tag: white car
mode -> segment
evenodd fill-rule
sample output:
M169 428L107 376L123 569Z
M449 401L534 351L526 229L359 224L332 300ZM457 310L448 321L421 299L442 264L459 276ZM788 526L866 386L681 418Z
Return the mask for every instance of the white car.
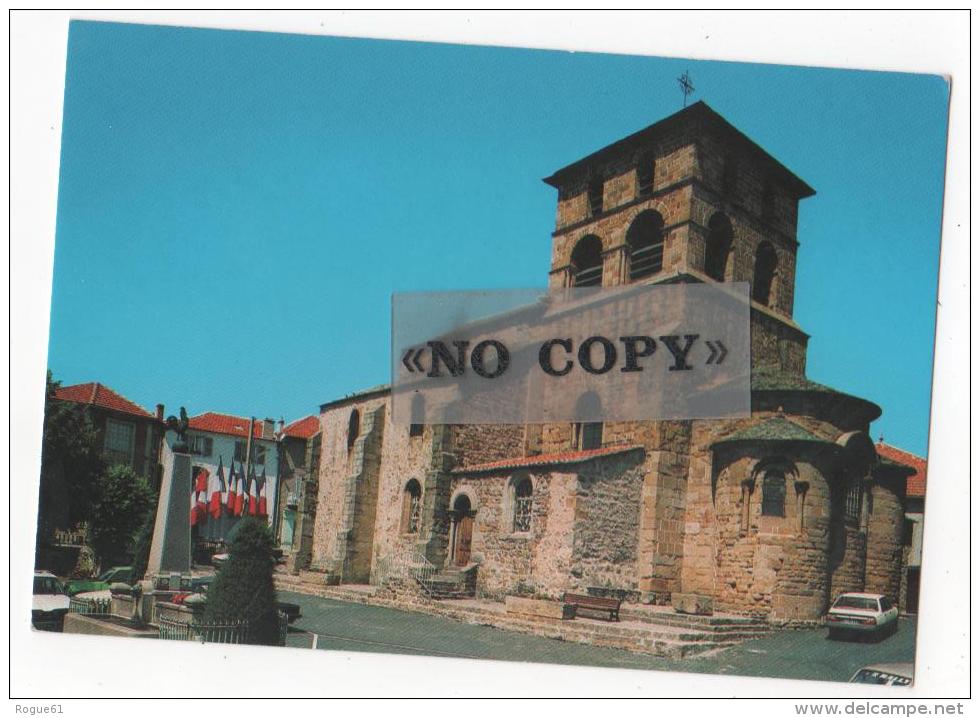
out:
M846 593L840 595L834 602L825 618L829 631L829 638L833 639L844 636L871 636L878 637L894 633L898 626L898 610L891 600L884 595L867 593Z
M43 571L35 571L34 576L32 610L32 625L39 630L51 630L58 631L62 630L64 617L68 613L70 600L62 583L51 573Z

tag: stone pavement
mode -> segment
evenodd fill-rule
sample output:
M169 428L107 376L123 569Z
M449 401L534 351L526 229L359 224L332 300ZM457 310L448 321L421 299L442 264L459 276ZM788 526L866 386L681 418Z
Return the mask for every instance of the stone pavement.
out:
M914 656L915 619L901 619L898 633L879 643L859 643L828 641L825 629L783 630L743 642L736 646L689 658L666 658L516 633L485 626L461 623L443 617L281 591L281 598L301 605L302 614L293 627L287 642L289 646L311 648L315 632L318 649L535 662L578 665L820 680L845 681L861 666L879 662L911 662Z

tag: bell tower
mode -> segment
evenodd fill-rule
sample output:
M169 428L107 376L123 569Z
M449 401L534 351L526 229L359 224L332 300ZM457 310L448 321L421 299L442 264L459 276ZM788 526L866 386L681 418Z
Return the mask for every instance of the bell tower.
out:
M700 282L750 282L752 301L753 364L803 374L807 336L793 320L797 240L798 201L814 194L814 190L704 103L700 101L656 123L613 143L561 169L543 181L559 190L549 286L614 286L627 283Z

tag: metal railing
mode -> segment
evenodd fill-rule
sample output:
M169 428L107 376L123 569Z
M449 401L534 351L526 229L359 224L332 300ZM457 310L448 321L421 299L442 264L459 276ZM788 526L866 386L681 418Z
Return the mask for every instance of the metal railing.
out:
M90 615L107 615L111 613L111 599L84 598L78 597L70 597L69 602L69 612L72 613Z
M245 644L250 642L252 631L252 624L248 621L213 622L196 619L189 621L167 616L159 616L157 621L160 633L160 638L166 640L195 641L226 644ZM284 646L288 628L288 621L284 612L278 612L278 645Z
M412 546L397 553L384 556L379 558L375 574L376 578L375 583L382 586L387 584L393 579L400 579L410 583L414 581L428 597L432 595L431 580L438 572L437 567L430 562L419 547Z

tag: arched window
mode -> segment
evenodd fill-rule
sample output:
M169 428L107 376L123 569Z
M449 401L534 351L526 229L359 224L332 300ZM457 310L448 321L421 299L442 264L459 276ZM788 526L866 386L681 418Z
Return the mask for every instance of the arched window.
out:
M350 414L348 426L347 445L348 452L351 451L358 437L360 430L360 415L358 409L353 409Z
M705 254L705 274L717 281L725 281L725 276L728 259L732 244L733 236L732 226L727 216L720 212L713 215L709 222L709 233L707 238Z
M533 486L529 477L523 476L513 478L511 485L513 493L513 529L514 533L529 532L531 528L531 522L533 502Z
M762 480L762 501L761 512L763 516L772 516L785 517L786 485L786 473L779 467L770 467L765 470Z
M410 418L409 437L415 437L422 436L424 427L425 405L424 397L420 394L416 393L412 399L410 411Z
M580 287L602 286L602 246L601 241L596 235L589 235L579 240L571 254L572 276L572 286Z
M586 450L601 448L602 444L603 426L602 421L584 421L576 424L574 441L577 449ZM595 392L589 391L581 396L576 403L575 414L577 418L593 419L601 415L601 403Z
M601 179L595 179L589 182L587 193L590 215L594 217L602 213L603 207L603 183Z
M401 524L403 533L414 534L418 533L421 523L421 486L417 480L411 479L406 483L403 493L402 515Z
M756 255L752 286L752 299L767 306L771 306L772 300L773 281L775 276L777 265L777 256L772 244L764 241L759 245Z
M649 151L644 153L639 157L636 169L636 188L637 196L644 196L652 194L654 188L655 166L655 157L653 153Z
M661 271L663 267L664 243L664 221L661 215L653 210L646 210L638 215L631 224L626 235L630 280L637 280Z

